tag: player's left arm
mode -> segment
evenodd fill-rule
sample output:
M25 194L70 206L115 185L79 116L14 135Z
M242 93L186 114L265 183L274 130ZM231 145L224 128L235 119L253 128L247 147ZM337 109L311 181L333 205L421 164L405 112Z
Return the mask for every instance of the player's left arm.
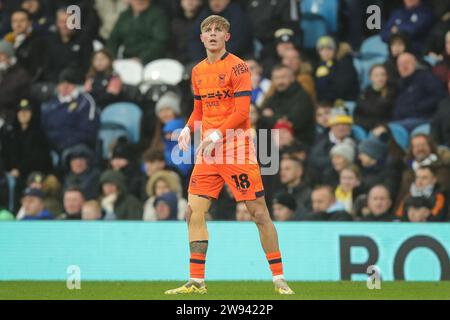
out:
M214 143L225 135L227 129L236 129L249 118L251 95L251 76L247 65L243 61L242 63L235 65L231 73L231 81L234 94L234 102L235 104L234 111L222 125L214 132L210 135Z

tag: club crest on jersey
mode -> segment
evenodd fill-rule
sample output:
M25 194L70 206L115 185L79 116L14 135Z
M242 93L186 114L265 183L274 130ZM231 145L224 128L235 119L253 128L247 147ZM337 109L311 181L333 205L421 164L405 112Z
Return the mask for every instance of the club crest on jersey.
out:
M219 74L218 77L219 81L219 85L221 86L225 86L225 81L226 75L224 74Z
M202 82L202 80L200 79L198 80L197 81L197 86L200 86Z

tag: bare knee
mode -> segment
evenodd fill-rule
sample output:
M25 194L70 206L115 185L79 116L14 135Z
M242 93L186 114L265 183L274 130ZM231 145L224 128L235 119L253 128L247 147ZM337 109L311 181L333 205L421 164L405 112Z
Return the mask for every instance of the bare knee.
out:
M266 207L264 206L258 206L254 208L253 212L250 212L253 218L253 221L258 225L264 225L271 222L271 219L268 211Z

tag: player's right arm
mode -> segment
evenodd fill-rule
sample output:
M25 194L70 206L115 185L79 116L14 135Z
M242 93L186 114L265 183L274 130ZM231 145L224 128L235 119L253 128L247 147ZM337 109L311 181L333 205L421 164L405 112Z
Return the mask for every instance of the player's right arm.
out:
M196 82L196 78L195 67L192 71L191 82L192 80L192 85L194 96L194 106L193 111L190 116L184 129L182 130L178 139L178 143L180 147L183 151L187 151L190 144L191 132L193 132L195 128L195 121L202 121L202 114L203 116L201 96L198 88Z

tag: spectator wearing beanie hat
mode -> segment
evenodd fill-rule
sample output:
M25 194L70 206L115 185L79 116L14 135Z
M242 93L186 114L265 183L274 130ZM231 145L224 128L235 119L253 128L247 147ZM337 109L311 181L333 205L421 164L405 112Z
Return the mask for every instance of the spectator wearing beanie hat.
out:
M351 55L347 54L339 60L337 57L337 45L333 38L329 36L323 36L318 39L316 46L317 51L320 57L320 61L315 71L315 83L317 91L318 100L325 100L334 101L337 99L350 100L355 101L359 92L359 86L357 73L354 67Z
M330 151L330 157L332 166L325 169L322 176L322 184L326 184L335 187L339 184L339 176L342 170L350 165L354 163L355 157L355 146L351 140L347 140L342 143L336 144Z
M393 163L387 161L388 151L388 144L380 139L375 137L372 137L361 142L358 146L358 156L362 169L362 182L363 190L366 191L370 190L374 185L382 184L386 186L392 195L396 195L399 184L401 172L398 171Z
M76 186L80 188L86 200L96 199L99 194L99 180L101 172L96 168L94 166L94 154L86 145L76 145L68 150L65 154L64 161L67 174L64 182L65 188L72 186Z
M54 219L52 215L46 208L44 202L44 194L42 190L32 188L28 188L24 190L22 201L24 209L24 217L20 220L47 220Z
M295 140L294 135L294 128L291 122L287 120L281 119L279 119L275 124L273 128L274 129L278 129L279 131L279 136L278 147L281 149L285 147L291 146L293 144Z
M293 196L287 193L283 192L275 196L273 200L273 215L275 221L287 221L298 220L295 216L296 206L296 201Z
M181 114L181 98L176 92L168 91L161 96L157 102L155 106L155 116L159 119L158 123L155 127L151 144L151 149L164 149L163 142L164 142L162 129L166 123L179 118Z
M174 93L175 92L168 91L160 97L156 104L155 109L156 114L161 121L164 124L171 120L177 118L181 113L181 99L178 94Z
M29 95L31 86L31 78L23 67L18 64L14 52L13 45L4 40L0 40L0 127L5 122L13 122L16 107L22 98Z
M141 194L141 189L142 181L144 178L141 172L138 164L135 160L136 157L135 154L134 146L129 143L121 138L117 142L112 151L112 154L110 158L110 165L112 169L118 171L122 172L125 178L125 183L128 191L132 194L139 198L140 198Z
M107 220L142 220L143 210L143 205L137 198L128 192L125 183L125 178L121 172L109 169L100 176L101 194L100 201L102 209L105 214L104 219Z
M319 182L324 171L332 166L330 155L331 149L336 145L344 142L353 143L352 138L352 129L353 119L346 108L334 107L331 111L328 122L329 122L329 128L327 133L322 135L322 138L312 147L309 159L310 166L314 173L314 176L318 177Z
M178 202L177 195L173 192L167 192L157 197L154 202L155 212L158 220L177 220L178 206Z
M61 185L57 177L51 174L45 175L42 172L36 171L30 174L27 178L26 183L26 188L37 189L41 190L43 193L43 200L45 208L55 217L61 213L63 209L61 187ZM25 215L25 208L22 203L21 206L17 213L16 217L18 220L22 219Z

